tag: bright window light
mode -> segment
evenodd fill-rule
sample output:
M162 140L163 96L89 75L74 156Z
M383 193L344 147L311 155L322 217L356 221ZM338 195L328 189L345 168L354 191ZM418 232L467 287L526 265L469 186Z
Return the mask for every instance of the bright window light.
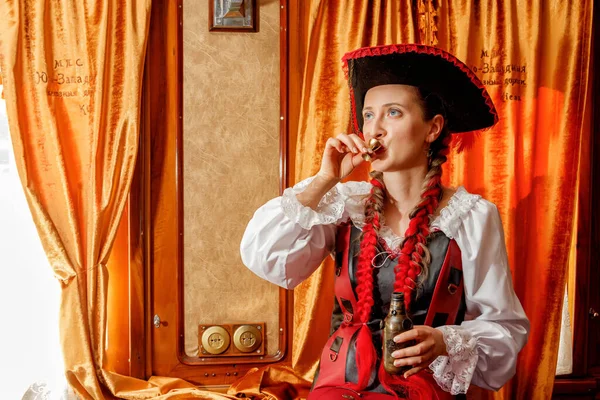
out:
M63 361L59 345L59 330L58 321L60 294L60 284L53 275L39 238L17 173L9 131L5 100L0 98L0 297L0 316L3 323L0 332L0 375L2 379L2 399L66 399L71 397L66 395L66 382L63 369Z

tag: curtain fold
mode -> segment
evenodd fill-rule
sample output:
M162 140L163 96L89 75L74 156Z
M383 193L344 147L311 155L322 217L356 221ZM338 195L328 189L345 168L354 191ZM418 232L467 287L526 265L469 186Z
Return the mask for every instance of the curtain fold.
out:
M588 172L580 170L581 157L589 157L589 152L580 149L591 133L589 118L591 114L590 79L592 16L593 1L586 1L575 4L566 1L486 0L475 2L464 0L439 0L435 8L438 46L452 53L469 65L486 86L498 110L500 121L494 128L481 134L470 150L462 154L451 153L445 173L445 182L452 185L463 185L470 191L480 194L497 205L502 218L510 264L516 291L531 322L530 340L519 356L516 376L497 393L480 393L481 398L511 399L516 398L539 399L551 397L555 376L566 281L570 255L577 231L576 209L579 192L579 176Z

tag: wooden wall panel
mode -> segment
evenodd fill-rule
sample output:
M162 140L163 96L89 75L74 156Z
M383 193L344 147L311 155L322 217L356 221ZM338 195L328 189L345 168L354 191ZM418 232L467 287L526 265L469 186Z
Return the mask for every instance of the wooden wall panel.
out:
M131 329L146 338L147 350L138 363L146 363L145 376L155 375L179 377L202 386L214 387L231 383L251 367L264 365L268 362L289 360L292 320L292 301L291 292L280 289L277 296L279 303L277 311L281 318L278 336L280 352L260 360L249 358L232 360L225 364L223 360L213 361L189 356L185 353L184 332L184 245L184 158L188 156L184 151L183 121L184 117L183 86L183 54L182 15L185 5L182 1L157 0L153 2L143 94L144 109L140 159L140 179L136 182L138 193L138 220L141 232L138 239L139 255L131 257L134 261L142 257L146 270L133 270L130 274L139 287L131 288L130 308L136 310ZM279 139L283 150L280 155L278 179L274 188L287 186L286 170L287 166L287 106L284 97L281 108L281 131L272 133ZM287 10L286 1L281 1L280 6L282 54L287 54ZM281 93L285 96L287 89L286 58L282 57L280 65L281 81ZM153 315L159 315L161 322L158 329L152 326ZM135 354L141 350L141 346L132 343L130 353ZM144 297L146 305L145 310L139 310L139 302ZM145 282L145 290L140 289L139 282ZM143 311L143 327L139 325ZM268 29L263 24L260 29Z
M278 2L258 1L261 30L255 33L223 32L207 31L208 9L205 2L184 1L183 26L183 209L184 216L183 237L184 324L185 352L189 357L205 356L198 349L199 324L205 325L239 323L265 323L266 354L275 355L279 347L278 287L258 277L242 264L239 247L245 228L257 208L279 194L279 134L280 118L279 39L280 7Z

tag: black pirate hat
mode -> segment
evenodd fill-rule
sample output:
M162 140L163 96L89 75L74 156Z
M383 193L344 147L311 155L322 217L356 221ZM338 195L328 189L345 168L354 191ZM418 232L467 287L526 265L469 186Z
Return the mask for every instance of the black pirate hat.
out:
M343 58L344 68L350 88L353 127L357 133L361 134L363 121L362 114L363 103L368 90L374 87L387 84L402 84L415 86L437 95L444 101L446 110L446 126L451 133L472 132L493 126L498 120L497 112L487 91L477 76L462 62L452 55L438 48L424 45L408 44L397 44L362 48L345 54Z

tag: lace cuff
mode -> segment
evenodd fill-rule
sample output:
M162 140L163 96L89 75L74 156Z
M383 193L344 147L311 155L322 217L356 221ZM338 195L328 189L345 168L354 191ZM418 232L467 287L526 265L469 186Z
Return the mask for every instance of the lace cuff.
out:
M292 188L288 188L284 191L281 202L281 206L284 214L291 220L297 223L303 228L308 230L317 225L335 224L341 219L344 211L344 199L336 187L332 188L320 201L316 211L301 204L296 198L296 194L301 193L310 183L313 178L309 178L299 183Z
M465 394L469 387L478 361L477 344L477 340L467 331L456 326L443 326L436 328L442 331L448 354L448 356L441 356L432 362L429 367L433 372L434 379L443 390L452 394L452 395Z

